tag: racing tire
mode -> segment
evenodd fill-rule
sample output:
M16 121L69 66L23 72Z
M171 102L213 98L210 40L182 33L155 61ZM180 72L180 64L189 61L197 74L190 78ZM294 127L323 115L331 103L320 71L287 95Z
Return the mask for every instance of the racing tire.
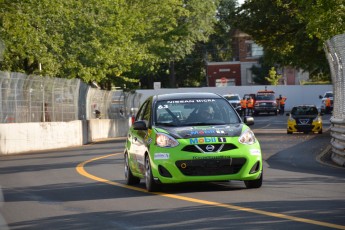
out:
M292 132L287 131L287 134L292 134Z
M151 165L149 156L146 156L145 159L145 178L146 190L149 192L153 192L158 191L159 187L159 186L154 180L152 173Z
M249 189L260 188L262 186L263 180L263 173L262 171L260 178L255 180L252 180L244 181L246 188Z
M128 185L132 185L139 184L140 182L140 178L134 176L131 171L129 164L128 154L126 152L125 157L125 163L124 168L126 183Z
M323 132L322 128L318 133L318 134L322 134Z

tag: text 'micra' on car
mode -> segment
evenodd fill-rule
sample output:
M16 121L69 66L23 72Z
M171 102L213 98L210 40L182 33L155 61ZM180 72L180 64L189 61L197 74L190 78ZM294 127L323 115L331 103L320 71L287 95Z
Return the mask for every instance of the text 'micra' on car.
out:
M204 182L237 180L244 181L246 188L258 188L262 186L263 176L262 156L260 145L254 134L248 126L254 124L254 118L247 116L243 120L225 98L220 95L212 93L176 93L170 94L150 96L141 106L132 125L129 130L124 153L126 183L131 185L140 183L140 179L144 179L147 191L157 191L162 184L168 184L188 182Z
M297 132L310 133L310 132L322 134L322 119L316 106L314 105L297 105L299 106L295 106L291 109L291 113L287 113L286 115L289 116L287 124L287 134L291 134L295 132Z

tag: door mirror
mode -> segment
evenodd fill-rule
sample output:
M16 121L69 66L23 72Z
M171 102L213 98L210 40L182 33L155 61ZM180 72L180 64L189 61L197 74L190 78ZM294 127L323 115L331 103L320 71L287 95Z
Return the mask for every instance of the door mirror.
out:
M133 125L134 130L147 130L147 127L145 121L135 121Z
M245 116L244 119L244 123L249 126L252 125L254 125L254 118L250 116Z

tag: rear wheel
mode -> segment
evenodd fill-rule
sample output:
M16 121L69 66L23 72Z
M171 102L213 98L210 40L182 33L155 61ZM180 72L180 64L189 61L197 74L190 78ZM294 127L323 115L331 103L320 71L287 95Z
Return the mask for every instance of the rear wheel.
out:
M263 172L262 172L259 179L253 180L244 181L246 188L250 189L255 188L260 188L262 186L263 178Z
M125 163L124 168L125 174L126 184L129 185L139 184L140 182L140 178L134 176L131 171L129 164L128 154L126 152L125 157Z
M323 132L322 128L318 133L318 134L322 134Z
M152 192L157 191L159 187L159 185L155 182L153 177L152 172L150 161L150 159L148 155L147 155L145 159L145 179L146 187L147 191Z

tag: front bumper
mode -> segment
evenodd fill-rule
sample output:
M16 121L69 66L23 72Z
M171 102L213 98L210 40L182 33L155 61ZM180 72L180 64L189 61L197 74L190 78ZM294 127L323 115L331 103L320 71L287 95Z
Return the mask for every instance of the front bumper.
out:
M162 183L202 182L211 181L238 180L254 180L260 177L262 170L262 158L259 143L256 143L250 146L248 145L243 145L239 148L216 153L200 153L181 151L183 147L168 149L160 148L156 146L152 149L151 158L151 164L153 176ZM169 155L169 159L155 159L155 153L163 153L164 150Z
M316 133L322 131L322 123L318 122L314 122L310 125L297 125L296 122L289 122L288 124L287 131L290 132L312 132Z
M271 107L265 106L267 107L261 106L255 106L254 108L254 112L257 113L264 112L269 113L267 112L272 112L276 113L278 111L277 107Z

